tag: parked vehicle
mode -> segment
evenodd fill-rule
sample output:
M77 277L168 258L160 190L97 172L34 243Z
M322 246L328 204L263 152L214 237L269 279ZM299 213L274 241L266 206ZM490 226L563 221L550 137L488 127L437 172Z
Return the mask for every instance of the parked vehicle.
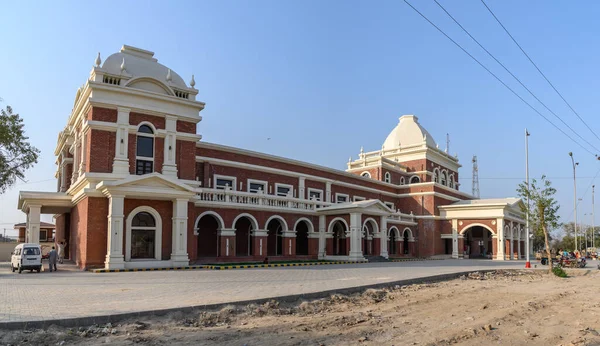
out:
M42 253L41 248L39 244L23 243L16 246L12 253L11 260L11 271L13 272L17 271L20 273L24 270L30 270L31 273L35 270L39 273L42 268Z

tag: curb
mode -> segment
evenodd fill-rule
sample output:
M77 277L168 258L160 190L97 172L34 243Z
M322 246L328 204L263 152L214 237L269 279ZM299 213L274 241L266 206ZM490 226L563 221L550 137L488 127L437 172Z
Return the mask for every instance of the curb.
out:
M217 310L229 305L238 305L263 304L274 299L285 302L292 303L301 300L326 298L332 294L350 294L360 292L370 288L379 289L399 285L409 285L423 283L430 283L451 280L470 273L477 272L484 273L496 271L500 269L490 269L486 270L473 270L409 279L338 289L310 293L289 295L240 301L210 304L203 304L186 307L142 311L108 315L47 320L11 322L0 322L0 329L9 330L44 329L53 325L60 326L67 328L100 324L115 323L130 319L153 316L162 316L171 313L187 313L198 312L198 310Z
M113 273L132 272L155 271L193 270L205 269L212 270L248 269L257 268L293 267L302 266L332 265L347 264L386 263L384 262L352 261L329 261L327 262L309 262L287 263L259 264L235 265L202 265L178 267L143 268L121 269L92 269L91 272L96 273ZM394 259L386 261L388 262L402 262L417 261L444 260L442 259L410 258L404 259Z

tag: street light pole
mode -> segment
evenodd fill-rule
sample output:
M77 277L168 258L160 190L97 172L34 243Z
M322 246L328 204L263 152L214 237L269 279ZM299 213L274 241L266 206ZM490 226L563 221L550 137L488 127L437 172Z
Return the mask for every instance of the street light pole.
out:
M592 185L592 248L594 248L593 252L594 250L595 252L595 233L594 206L594 193L595 185Z
M575 245L575 249L578 250L577 231L577 205L576 184L576 167L579 163L574 161L573 154L572 152L569 152L569 156L571 157L573 169L574 185L574 225Z
M526 261L525 268L531 268L530 257L530 241L529 218L529 210L530 206L529 197L529 192L527 195L526 222ZM529 179L528 156L528 138L531 134L525 128L525 134L526 156L526 186L529 191Z

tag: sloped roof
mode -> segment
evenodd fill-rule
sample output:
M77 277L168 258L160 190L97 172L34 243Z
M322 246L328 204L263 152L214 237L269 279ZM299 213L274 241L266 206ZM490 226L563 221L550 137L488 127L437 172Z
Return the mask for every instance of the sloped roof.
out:
M54 224L45 222L40 222L40 228L50 228L54 229L56 227ZM26 223L17 223L19 224L15 224L14 227L15 229L20 228L26 227Z

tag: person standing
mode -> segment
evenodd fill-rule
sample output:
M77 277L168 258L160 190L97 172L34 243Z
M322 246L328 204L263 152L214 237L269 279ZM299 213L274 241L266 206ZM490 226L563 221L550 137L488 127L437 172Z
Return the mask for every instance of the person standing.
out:
M51 272L54 271L52 270L57 271L57 259L58 255L56 251L54 245L51 250L48 254L49 266L49 271Z
M65 253L66 241L61 241L58 245L57 243L58 249L58 262L61 264L63 264L65 256Z

